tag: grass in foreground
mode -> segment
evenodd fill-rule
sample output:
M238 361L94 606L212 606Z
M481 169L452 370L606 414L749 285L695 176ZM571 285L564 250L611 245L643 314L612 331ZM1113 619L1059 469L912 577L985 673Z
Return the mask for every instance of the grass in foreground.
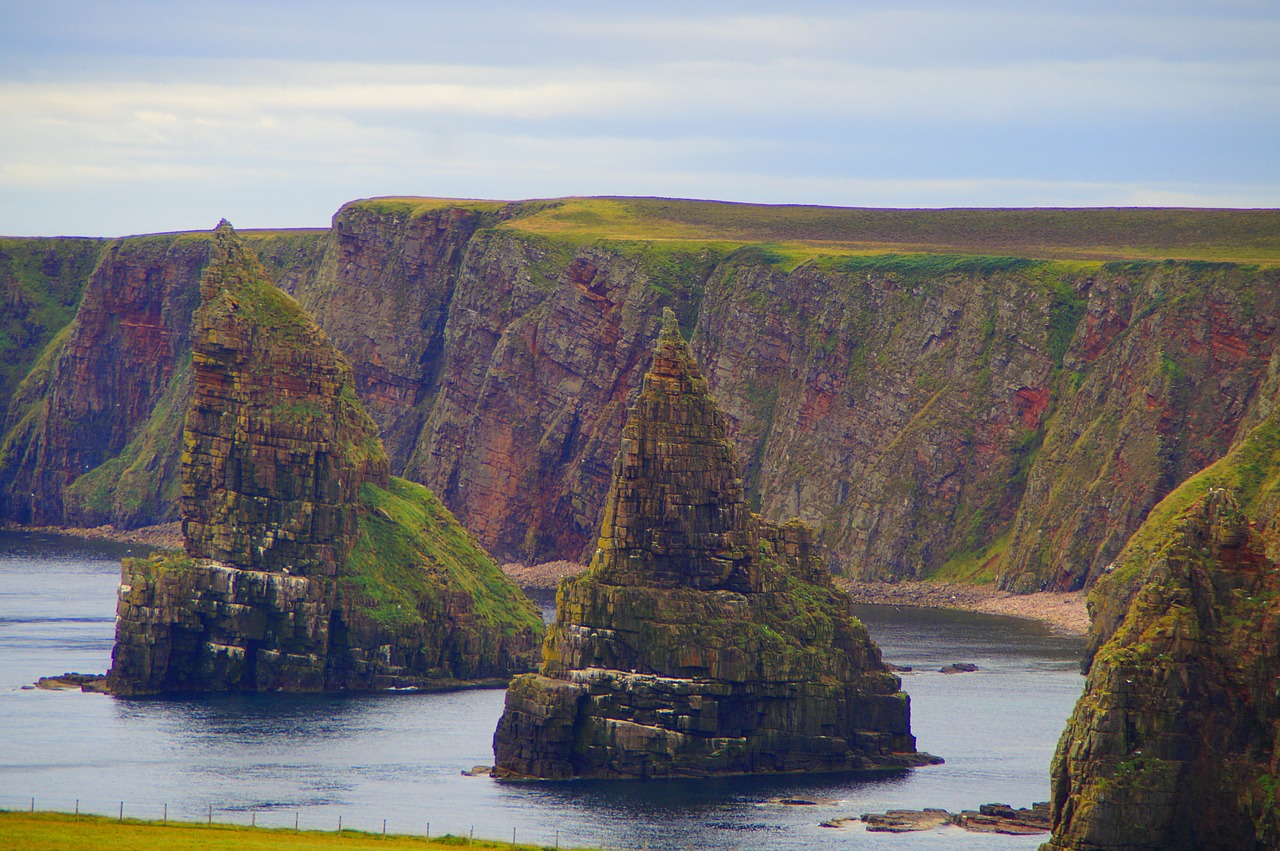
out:
M0 811L0 847L30 849L167 849L199 849L222 848L268 851L279 849L317 849L340 848L346 851L370 848L452 849L460 846L482 849L514 849L528 851L551 847L476 839L470 842L467 837L444 836L438 839L394 834L385 835L351 830L341 832L286 829L170 821L166 823L129 819L119 821L109 817L46 812L33 813Z

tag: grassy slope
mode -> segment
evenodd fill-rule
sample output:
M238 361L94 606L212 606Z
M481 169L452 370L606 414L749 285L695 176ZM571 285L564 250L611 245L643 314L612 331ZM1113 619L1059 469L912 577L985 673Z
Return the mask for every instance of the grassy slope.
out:
M121 822L109 817L40 812L32 813L0 811L0 847L29 849L83 849L95 851L117 849L166 849L198 849L223 848L250 851L275 851L279 849L339 849L392 848L433 849L466 846L477 848L512 848L512 843L448 836L437 839L393 834L385 835L347 830L341 833L325 831L301 831L172 821L168 823L127 819ZM514 848L532 851L539 846L520 844Z
M133 527L151 519L168 518L177 519L177 508L181 493L181 480L173 461L180 457L183 426L192 388L190 353L184 355L167 388L134 438L119 454L79 477L68 486L64 495L69 515L77 525L90 526L111 522Z
M1162 554L1178 541L1177 529L1185 514L1212 489L1223 488L1231 492L1246 516L1261 532L1268 558L1280 560L1280 527L1276 511L1280 503L1280 418L1272 416L1259 423L1225 456L1188 479L1176 488L1151 510L1146 519L1130 538L1111 569L1098 580L1088 598L1093 623L1086 658L1091 658L1112 636L1147 579L1149 568L1158 564Z
M508 635L525 628L540 632L542 627L540 613L430 490L419 484L392 477L388 491L367 483L361 488L362 506L359 537L342 570L343 581L357 588L363 609L385 629L411 627L421 623L420 600L436 598L440 586L466 592L473 598L473 613L484 626Z
M1143 524L1134 534L1117 560L1115 570L1097 586L1103 589L1131 583L1145 566L1155 558L1171 538L1182 515L1211 489L1223 488L1232 492L1246 515L1263 529L1270 557L1277 557L1278 530L1272 516L1280 489L1280 422L1274 416L1259 424L1225 456L1190 478L1173 491L1152 510Z

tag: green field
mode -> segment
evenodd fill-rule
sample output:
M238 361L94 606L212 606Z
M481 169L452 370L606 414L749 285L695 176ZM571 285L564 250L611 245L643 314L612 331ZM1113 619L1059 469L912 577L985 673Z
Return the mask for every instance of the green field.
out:
M341 832L269 828L170 821L166 823L128 819L121 821L108 817L45 812L35 813L0 811L0 847L19 849L134 849L141 851L149 849L242 849L246 851L276 851L280 849L421 849L454 849L461 846L482 849L522 849L532 851L553 846L538 846L450 836L433 839L421 837L345 830Z
M353 202L370 210L418 215L453 206L493 214L503 210L499 227L578 243L676 241L726 248L763 244L797 256L904 253L1010 256L1052 260L1199 260L1271 265L1280 262L1280 210L1173 208L1024 208L890 209L748 204L656 198L569 198L513 202L504 209L501 202L455 201L431 198L387 198Z

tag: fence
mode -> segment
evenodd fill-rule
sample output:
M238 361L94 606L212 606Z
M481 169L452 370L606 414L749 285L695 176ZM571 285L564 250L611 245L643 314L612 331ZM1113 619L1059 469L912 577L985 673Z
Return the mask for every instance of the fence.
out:
M437 821L434 830L430 819L424 817L414 825L402 818L392 822L385 818L372 825L365 819L354 822L330 811L320 813L303 808L271 805L259 807L218 807L208 803L200 813L194 813L190 807L170 809L168 802L148 803L131 802L127 799L115 801L26 797L0 795L0 810L11 811L50 812L141 820L166 824L170 821L186 823L200 822L264 828L340 832L347 831L432 837L451 835L465 840L464 846L476 841L515 847L520 844L549 849L591 847L611 851L646 851L649 845L625 845L606 841L607 837L561 836L559 829L549 834L532 828L525 830L513 826L510 837L476 836L476 826Z

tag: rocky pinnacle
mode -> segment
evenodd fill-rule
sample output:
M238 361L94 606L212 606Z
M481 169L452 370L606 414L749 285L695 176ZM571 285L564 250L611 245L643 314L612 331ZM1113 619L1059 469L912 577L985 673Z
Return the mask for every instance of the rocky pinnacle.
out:
M909 727L909 701L860 622L850 614L848 597L835 589L814 554L810 529L796 521L778 527L751 513L745 504L736 459L724 422L670 311L666 310L649 372L625 424L591 568L560 585L556 619L545 642L543 672L513 680L494 740L498 776L623 778L769 772L847 770L920 765L933 759L916 751Z

